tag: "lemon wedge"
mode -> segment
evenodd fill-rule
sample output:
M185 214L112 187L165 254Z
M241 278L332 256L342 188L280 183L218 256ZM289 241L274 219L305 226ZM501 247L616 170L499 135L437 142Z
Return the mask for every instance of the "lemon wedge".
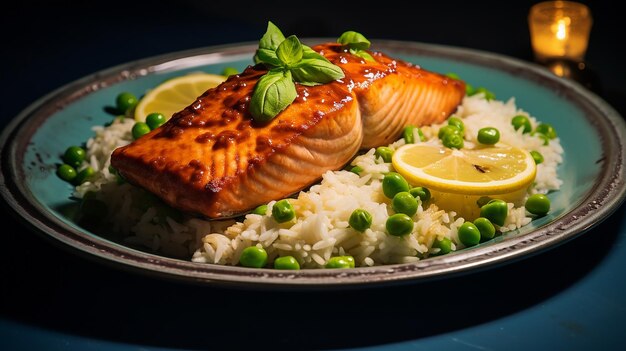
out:
M144 121L148 114L156 112L161 113L168 119L175 113L190 105L197 98L210 88L214 87L225 81L227 77L215 74L201 73L194 73L174 78L165 81L146 93L140 100L135 108L134 117L135 121Z
M479 203L483 197L495 198L514 203L517 207L521 205L529 187L534 181L536 174L536 165L530 153L523 149L500 143L493 146L472 149L464 148L459 150L447 148L435 143L406 144L396 150L392 158L392 165L411 185L427 187L431 192L433 202L443 209L452 210L467 220L478 218L480 211Z

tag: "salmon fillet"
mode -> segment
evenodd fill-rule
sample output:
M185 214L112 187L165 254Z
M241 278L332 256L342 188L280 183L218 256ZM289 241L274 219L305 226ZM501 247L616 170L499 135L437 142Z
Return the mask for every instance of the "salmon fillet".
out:
M361 148L366 149L388 144L397 140L405 126L410 125L420 126L441 122L456 110L465 94L465 86L464 82L422 69L408 62L391 58L380 52L370 52L376 62L367 61L362 58L343 51L341 45L333 43L312 47L317 51L343 70L346 76L347 84L352 85L360 106L364 134Z
M360 149L387 144L397 139L406 124L422 125L441 121L454 111L465 94L464 83L373 52L376 62L369 62L341 50L341 45L329 44L313 48L344 70L345 79L317 86L296 85L297 99L267 124L254 121L247 109L256 82L267 71L260 65L249 67L241 74L232 76L218 87L210 89L185 109L173 115L167 123L128 145L114 150L110 162L125 179L152 192L174 207L211 218L229 217L248 211L261 204L289 196L318 181L326 171L339 169L349 162Z

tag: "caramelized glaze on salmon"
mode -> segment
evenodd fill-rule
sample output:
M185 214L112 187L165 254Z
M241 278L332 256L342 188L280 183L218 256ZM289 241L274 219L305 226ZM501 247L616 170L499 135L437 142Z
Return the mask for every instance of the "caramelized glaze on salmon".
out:
M269 123L255 123L247 109L256 81L267 71L261 66L248 67L242 74L233 76L216 88L210 89L185 109L175 114L166 124L124 147L116 149L112 155L111 163L126 179L156 194L173 207L213 218L226 217L248 211L261 204L291 195L318 180L324 172L341 168L361 149L387 144L397 139L406 124L422 125L441 121L456 109L465 93L464 83L419 68L378 53L372 53L377 62L370 62L342 51L340 45L328 44L313 48L344 70L346 78L317 86L297 85L298 98Z
M422 126L443 121L456 109L465 94L465 84L461 81L428 71L407 62L391 58L380 52L370 52L377 62L371 62L342 50L341 45L333 43L315 46L314 50L322 54L334 64L342 68L346 76L345 80L356 94L361 111L364 135L361 148L366 149L391 143L397 140L405 126L410 125Z

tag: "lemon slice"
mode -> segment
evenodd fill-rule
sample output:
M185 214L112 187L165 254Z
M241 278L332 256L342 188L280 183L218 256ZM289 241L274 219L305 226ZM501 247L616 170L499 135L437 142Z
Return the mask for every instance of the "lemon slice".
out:
M168 119L175 113L190 105L197 98L210 88L214 87L225 81L227 77L219 75L204 73L194 73L167 80L145 94L138 103L134 112L134 119L138 121L144 121L148 114L156 112L161 113Z
M466 219L472 220L479 216L480 209L478 203L481 197L498 198L519 206L524 199L528 188L534 181L536 174L536 165L530 153L523 149L500 143L493 146L470 149L465 148L458 150L444 147L438 144L422 143L418 144L408 144L401 147L393 154L392 163L397 172L404 176L411 185L428 187L431 192L433 201L441 208L455 211Z

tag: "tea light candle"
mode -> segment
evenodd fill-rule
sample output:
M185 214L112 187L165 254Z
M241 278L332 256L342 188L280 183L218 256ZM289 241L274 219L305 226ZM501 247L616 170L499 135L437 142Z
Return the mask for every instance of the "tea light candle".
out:
M532 6L528 17L532 48L537 61L544 62L554 59L563 59L578 62L583 61L587 48L592 21L592 17L589 8L584 4L568 1L545 1Z

